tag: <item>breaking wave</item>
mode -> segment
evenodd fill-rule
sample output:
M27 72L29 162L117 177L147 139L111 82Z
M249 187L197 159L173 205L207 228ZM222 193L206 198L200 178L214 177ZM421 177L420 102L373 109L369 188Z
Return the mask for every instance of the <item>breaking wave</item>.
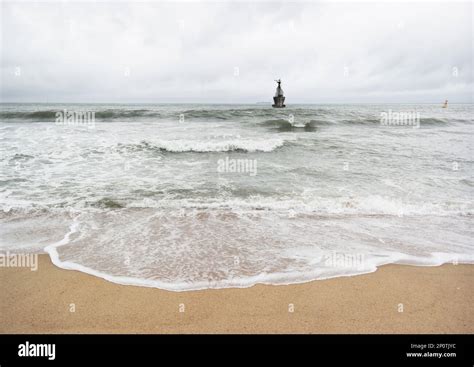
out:
M282 111L278 109L274 109L267 107L243 108L225 108L220 106L210 109L186 109L178 107L168 109L164 107L134 108L117 108L97 109L93 106L78 106L59 106L55 109L24 111L6 110L0 111L0 120L13 121L55 121L58 112L66 110L73 112L94 112L96 120L100 121L129 120L133 119L178 120L181 116L187 121L232 121L254 123L261 126L274 127L284 130L290 130L303 127L312 128L319 126L344 125L381 125L381 110L368 114L334 110L323 108L287 108ZM461 123L473 123L472 117L450 119L431 116L427 117L422 115L419 119L420 126L437 126ZM294 122L289 121L290 116L294 117Z
M150 142L143 141L140 145L140 147L146 149L156 149L165 152L175 153L190 152L204 153L207 152L229 152L233 151L238 152L271 152L281 147L285 144L285 140L281 139L241 139L217 141L195 140L188 140L182 139L180 140L161 140Z
M52 120L56 118L56 113L60 110L43 110L45 111L23 112L18 112L0 111L0 119L5 119L10 120L8 119L31 120Z

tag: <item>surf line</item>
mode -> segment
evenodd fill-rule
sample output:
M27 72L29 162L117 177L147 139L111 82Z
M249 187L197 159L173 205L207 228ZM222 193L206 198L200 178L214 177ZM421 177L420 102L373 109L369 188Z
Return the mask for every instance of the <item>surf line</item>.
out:
M142 282L132 277L122 276L117 276L106 274L83 265L68 261L60 261L57 249L58 248L69 243L70 236L78 231L79 223L78 219L80 215L77 215L74 219L70 227L70 231L66 233L63 239L59 241L49 245L44 248L44 251L49 254L51 260L54 265L62 269L69 270L74 270L100 278L113 283L125 285L130 285L163 289L171 291L183 291L186 289L174 289L163 286L158 286L153 283Z
M67 262L63 262L59 259L59 255L57 251L57 248L66 244L69 243L70 236L78 231L79 223L77 220L78 216L73 219L73 222L70 227L70 232L66 233L63 239L59 241L49 245L44 248L44 251L48 253L54 265L58 266L60 268L71 270L80 270L78 265L73 263Z

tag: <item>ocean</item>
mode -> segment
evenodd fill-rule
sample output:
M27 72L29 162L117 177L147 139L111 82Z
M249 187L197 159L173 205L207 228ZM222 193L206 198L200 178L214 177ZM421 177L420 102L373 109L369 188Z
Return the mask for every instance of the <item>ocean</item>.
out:
M47 253L58 267L82 271L118 283L154 287L176 291L251 286L255 284L288 284L372 272L382 265L391 263L432 266L447 263L474 263L473 218L473 142L474 104L452 104L447 108L430 104L324 105L291 105L284 109L272 109L269 104L232 105L152 104L2 104L0 110L0 251Z

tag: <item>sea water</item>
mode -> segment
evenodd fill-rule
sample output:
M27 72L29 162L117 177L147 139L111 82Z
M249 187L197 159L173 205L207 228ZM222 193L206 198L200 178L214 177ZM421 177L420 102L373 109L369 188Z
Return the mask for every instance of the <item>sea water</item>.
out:
M380 265L392 263L419 265L474 262L473 219L473 105L380 105L293 105L283 109L272 109L270 105L112 104L2 104L0 110L0 251L5 252L48 252L56 266L86 272L114 282L178 290L251 286L256 283L285 284L372 272ZM85 113L86 121L77 118L77 111Z

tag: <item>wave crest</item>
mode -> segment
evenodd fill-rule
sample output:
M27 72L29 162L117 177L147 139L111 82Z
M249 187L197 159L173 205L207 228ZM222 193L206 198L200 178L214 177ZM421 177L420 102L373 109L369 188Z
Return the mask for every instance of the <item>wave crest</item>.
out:
M228 152L232 151L249 152L271 152L281 147L285 144L285 140L281 139L241 139L217 141L187 140L182 139L180 140L160 140L152 142L142 142L141 147L148 149L157 149L161 151L173 153L192 152Z

